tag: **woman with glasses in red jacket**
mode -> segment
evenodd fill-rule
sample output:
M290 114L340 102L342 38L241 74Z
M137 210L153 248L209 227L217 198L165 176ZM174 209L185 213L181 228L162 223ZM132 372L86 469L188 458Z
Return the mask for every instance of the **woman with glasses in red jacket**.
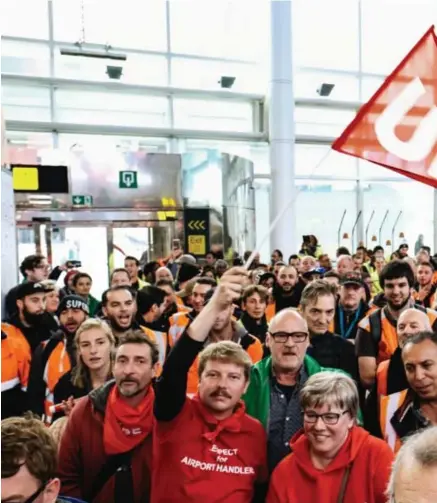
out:
M290 441L292 453L282 460L272 474L267 503L386 503L385 493L390 474L393 455L388 445L383 441L374 437L357 425L358 393L354 381L346 375L332 372L323 372L311 376L303 387L300 396L304 427Z

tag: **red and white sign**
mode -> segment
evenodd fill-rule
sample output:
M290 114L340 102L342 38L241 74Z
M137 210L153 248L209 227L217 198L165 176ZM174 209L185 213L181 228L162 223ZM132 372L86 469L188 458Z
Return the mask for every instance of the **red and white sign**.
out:
M370 161L409 177L437 188L437 38L433 25L424 35L387 79L374 95L359 111L354 119L332 146L334 150Z

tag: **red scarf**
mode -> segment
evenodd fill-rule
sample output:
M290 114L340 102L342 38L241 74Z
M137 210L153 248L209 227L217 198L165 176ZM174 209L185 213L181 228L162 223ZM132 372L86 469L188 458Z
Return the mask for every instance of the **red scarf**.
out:
M108 398L105 413L103 433L104 448L107 455L113 455L126 452L133 449L139 444L151 433L154 421L153 411L154 397L154 391L150 385L148 392L139 405L135 408L130 406L126 402L119 394L117 386L113 386Z
M219 420L213 416L201 401L198 394L191 399L196 408L197 413L202 417L203 421L209 425L212 430L201 435L211 442L215 441L220 432L225 430L235 432L239 432L241 428L242 419L245 413L245 406L244 402L240 400L237 404L235 409L232 415L223 420Z

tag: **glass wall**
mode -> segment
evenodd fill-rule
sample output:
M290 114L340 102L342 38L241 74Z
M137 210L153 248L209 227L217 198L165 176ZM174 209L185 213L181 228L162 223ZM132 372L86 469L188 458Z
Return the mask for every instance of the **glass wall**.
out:
M131 0L108 2L101 0L6 0L2 5L3 36L1 53L3 111L7 121L14 121L14 129L7 132L14 162L21 158L30 163L55 146L67 151L77 144L122 150L182 153L201 160L212 150L248 158L254 163L255 180L256 234L259 239L269 228L270 168L268 137L268 100L270 35L269 2L242 0L147 0ZM342 240L344 231L350 235L358 212L362 210L361 237L371 214L375 211L368 236L378 235L383 216L389 212L380 237L385 242L392 237L392 229L397 216L402 211L395 233L394 247L398 245L400 231L411 244L421 233L432 247L436 225L433 220L435 199L433 190L378 166L330 151L330 145L353 118L360 103L368 100L398 63L431 24L437 24L436 0L381 1L377 0L295 0L292 11L296 135L295 166L296 184L299 189L296 206L299 235L310 232L316 234L325 250L333 254L338 244L338 226L346 209L340 243L352 247L352 240ZM60 48L77 49L77 42L87 49L120 53L126 56L125 62L61 55ZM213 180L220 180L220 172L207 174L191 182L203 201L216 204ZM322 98L317 91L323 82L335 85L330 95ZM110 79L107 66L120 66L120 79ZM226 76L235 79L230 89L222 88L220 82ZM269 260L270 246L268 242L262 251L263 259ZM103 136L100 127L109 133Z

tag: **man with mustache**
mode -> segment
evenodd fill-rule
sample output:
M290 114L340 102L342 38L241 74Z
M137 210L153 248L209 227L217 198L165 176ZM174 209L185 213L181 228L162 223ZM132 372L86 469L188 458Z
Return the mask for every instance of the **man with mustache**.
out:
M40 343L48 339L51 335L51 331L57 329L58 325L54 317L45 311L45 299L46 289L41 283L29 282L19 284L15 291L16 299L16 313L8 320L8 324L12 327L11 330L17 331L23 335L29 344L31 353L33 353Z
M136 503L149 502L151 495L151 480L152 462L156 462L152 454L152 431L154 423L153 411L154 393L151 383L155 375L159 352L157 346L140 330L132 330L125 333L121 338L116 352L113 373L115 379L94 390L75 405L62 438L59 452L58 475L61 481L61 493L66 496L78 498L95 503Z
M400 449L403 439L422 429L437 425L437 332L420 332L407 340L402 350L402 358L408 383L408 387L402 391L382 397L380 404L380 422L383 437L395 453Z
M152 503L216 503L225 501L235 503L251 503L258 496L264 501L262 494L267 477L265 448L266 444L265 434L260 423L247 415L241 397L247 388L251 364L249 356L240 345L232 341L223 341L210 344L202 351L204 344L221 313L227 311L240 296L248 273L241 267L234 267L224 273L219 284L210 300L175 344L164 365L163 372L156 385L155 415L157 422L155 433L155 445L160 446L154 454ZM186 394L188 372L199 353L199 382L198 393L192 400Z
M70 295L63 298L59 305L58 312L60 327L46 342L41 343L33 355L29 378L28 391L30 410L43 417L46 423L50 424L52 417L51 406L53 406L53 393L56 385L61 377L75 366L76 360L76 352L73 344L75 335L78 328L88 317L89 312L87 303L80 296Z
M396 332L397 321L402 312L410 308L418 308L427 314L433 331L437 329L437 312L414 304L412 295L415 279L412 269L406 261L395 260L383 267L380 276L380 284L384 291L384 296L387 302L386 306L376 310L367 316L360 322L356 340L356 352L358 359L360 378L363 385L369 388L374 384L378 363L389 359L398 346L398 340Z
M268 442L268 462L270 473L290 451L289 442L292 436L303 427L303 423L299 399L300 390L311 375L322 371L334 369L326 369L310 356L306 354L309 344L309 332L307 323L303 318L300 313L293 309L285 309L279 313L272 319L266 339L266 343L271 352L271 356L264 359L252 367L249 387L244 397L248 414L260 420L267 432Z
M284 309L291 307L297 308L300 303L300 299L304 286L304 285L299 279L298 273L295 267L291 266L284 266L279 269L277 277L277 283L273 290L273 302L267 307L266 314L268 323L273 317L277 313ZM305 257L306 259L311 257Z

